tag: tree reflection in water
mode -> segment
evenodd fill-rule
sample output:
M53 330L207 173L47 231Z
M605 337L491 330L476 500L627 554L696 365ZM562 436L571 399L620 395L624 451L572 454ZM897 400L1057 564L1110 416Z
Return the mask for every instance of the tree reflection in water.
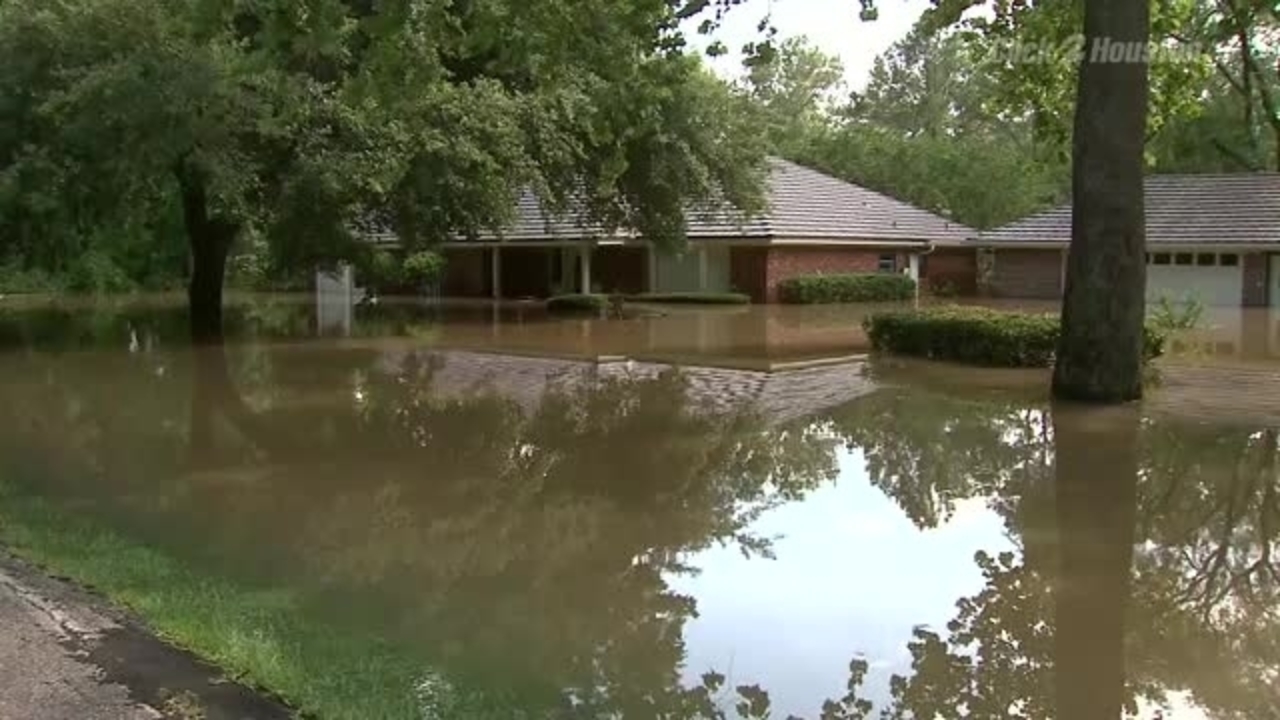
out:
M891 680L885 708L865 700L866 661L852 662L848 696L829 701L821 718L1107 718L1185 690L1214 718L1280 718L1280 682L1278 441L1275 429L1197 425L1133 413L1050 407L1033 395L932 389L926 382L886 388L813 422L774 424L748 407L715 411L691 399L687 378L675 371L658 374L584 374L521 401L487 386L446 383L439 354L388 354L372 343L349 348L256 343L190 352L144 336L138 352L95 349L99 333L120 341L120 323L98 320L102 331L59 333L61 353L9 353L3 356L0 469L35 492L109 519L112 525L211 572L297 593L300 614L342 630L386 636L426 667L418 692L424 708L445 717L683 718L766 717L772 713L765 689L731 686L713 671L695 688L682 683L685 626L697 611L695 600L670 588L694 552L728 542L749 553L769 553L769 540L750 533L754 518L835 478L837 442L861 452L871 481L922 529L947 522L961 501L984 502L1001 517L1019 552L976 556L985 587L959 602L946 629L918 628L910 644L912 672Z
M891 678L891 703L879 711L885 718L1118 718L1143 706L1169 709L1170 693L1186 693L1212 718L1280 718L1280 627L1276 556L1280 443L1274 429L1196 425L1164 417L1141 417L1139 411L1060 407L1052 409L1030 396L944 392L917 387L886 390L833 414L832 424L847 443L865 452L872 482L894 499L923 528L946 519L961 500L981 499L1002 516L1022 552L976 556L986 586L974 596L961 598L945 634L919 627L911 644L912 674Z

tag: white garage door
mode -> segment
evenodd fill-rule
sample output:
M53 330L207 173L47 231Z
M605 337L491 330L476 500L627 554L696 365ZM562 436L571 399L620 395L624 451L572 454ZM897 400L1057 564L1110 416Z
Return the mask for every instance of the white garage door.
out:
M1148 254L1147 298L1152 301L1164 296L1177 300L1193 297L1206 306L1237 307L1242 304L1243 273L1240 254L1231 253L1191 252L1153 252Z

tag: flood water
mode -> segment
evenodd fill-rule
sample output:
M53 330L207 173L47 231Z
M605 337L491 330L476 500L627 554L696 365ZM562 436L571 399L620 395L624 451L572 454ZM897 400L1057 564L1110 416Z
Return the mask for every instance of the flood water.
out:
M169 303L0 309L0 502L33 498L250 593L324 639L324 652L297 645L317 683L359 670L332 717L715 718L1116 718L1275 718L1280 712L1280 355L1270 351L1271 316L1243 321L1236 353L1190 340L1141 407L1102 410L1050 405L1044 373L988 371L865 358L855 309L712 309L605 321L551 320L523 307L445 309L392 304L334 317L304 301L255 298L231 309L226 347L186 348L182 310Z

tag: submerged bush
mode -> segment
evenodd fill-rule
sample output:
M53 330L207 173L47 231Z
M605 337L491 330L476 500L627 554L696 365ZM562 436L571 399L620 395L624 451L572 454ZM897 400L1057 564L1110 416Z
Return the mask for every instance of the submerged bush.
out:
M136 284L116 262L106 253L95 250L90 250L79 257L71 264L67 278L67 288L73 292L103 294L129 292L136 289Z
M64 284L60 279L45 271L37 268L26 268L16 261L0 262L0 294L58 293L65 289Z
M409 255L404 259L401 278L416 289L421 289L434 284L442 277L446 262L444 256L439 253L430 251L420 251Z
M662 303L675 304L695 304L728 305L750 304L751 300L747 294L727 292L720 293L710 292L674 292L672 293L645 293L628 295L624 298L630 302Z
M907 300L916 297L916 282L907 276L891 273L856 273L854 274L814 275L785 279L778 284L779 300L784 303L801 304L868 302Z
M556 314L588 314L603 315L610 306L610 301L608 296L600 294L566 294L552 297L546 301L546 308L549 313Z
M1000 311L986 308L953 306L948 307L875 313L863 320L863 327L876 350L890 353L993 367L1048 367L1053 364L1060 332L1059 316L1048 314ZM1149 361L1163 354L1164 334L1149 325L1144 331L1144 361Z

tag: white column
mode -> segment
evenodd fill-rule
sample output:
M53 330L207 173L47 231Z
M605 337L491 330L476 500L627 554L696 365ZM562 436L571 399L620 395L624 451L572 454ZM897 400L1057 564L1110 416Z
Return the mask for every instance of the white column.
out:
M500 247L495 244L491 249L491 261L490 265L491 277L491 286L493 299L498 300L502 298L501 277L501 268Z
M705 244L700 244L697 251L698 273L698 287L700 292L707 292L709 284L709 274L708 265L707 248Z
M591 269L592 247L589 245L584 245L579 248L580 262L580 291L584 294L588 294L592 292L591 285Z
M921 256L917 253L910 253L909 258L908 275L915 283L915 297L918 302L921 293L920 286L920 262Z

